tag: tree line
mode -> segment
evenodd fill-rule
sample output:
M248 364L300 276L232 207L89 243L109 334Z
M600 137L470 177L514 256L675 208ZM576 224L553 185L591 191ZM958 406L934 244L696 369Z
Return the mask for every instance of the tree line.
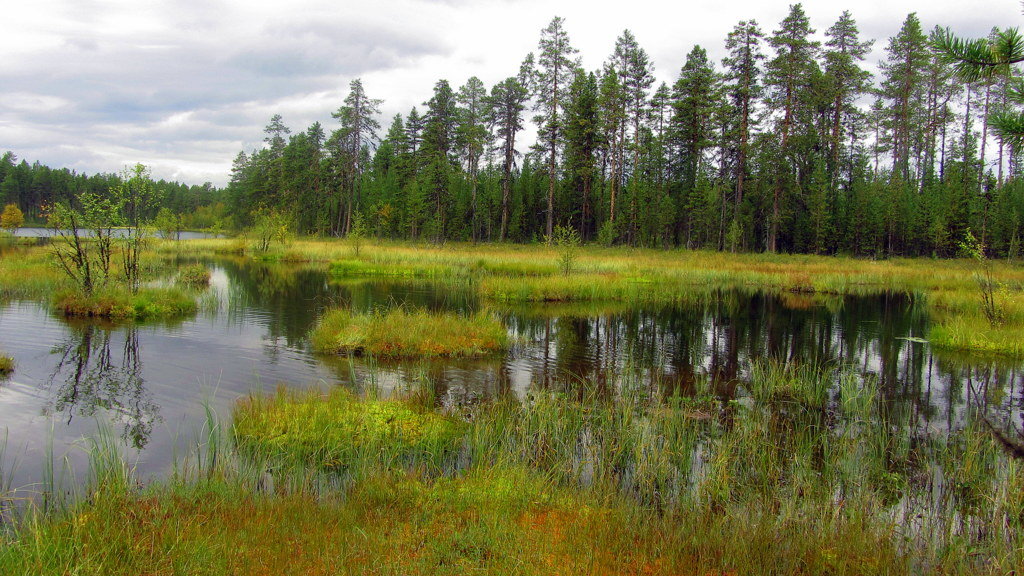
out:
M204 196L190 188L177 192L175 212L202 210L203 202L223 201L222 216L241 229L270 215L301 233L340 236L356 232L394 239L533 242L550 237L557 226L574 230L584 241L640 246L858 255L956 255L965 242L977 238L992 255L1017 255L1024 205L1018 153L988 122L1015 100L1016 72L1009 69L964 81L954 75L957 66L932 47L942 28L926 33L915 13L907 16L897 34L888 40L874 76L865 61L875 41L863 37L848 11L819 36L799 3L769 32L753 19L739 22L724 38L725 58L716 63L700 45L691 48L672 84L656 84L651 59L629 29L623 32L599 70L584 70L563 19L556 17L541 31L537 47L513 74L489 87L475 76L456 88L442 78L423 103L381 125L380 100L369 95L360 78L352 81L330 127L318 122L295 134L277 114L264 129L264 146L236 156L227 189ZM0 197L15 165L0 162ZM530 121L537 132L531 147L523 146ZM25 182L23 164L15 181Z
M11 150L0 155L0 207L10 204L20 207L28 224L45 225L49 215L57 205L80 207L82 196L90 194L102 198L110 197L126 181L125 174L101 174L87 175L65 168L52 168L37 162L30 164L25 160L20 160ZM224 192L208 183L201 185L191 185L163 180L153 181L146 176L153 190L154 200L146 205L139 217L144 221L153 221L161 208L166 208L177 217L177 225L185 229L204 229L226 226L227 209L223 202Z

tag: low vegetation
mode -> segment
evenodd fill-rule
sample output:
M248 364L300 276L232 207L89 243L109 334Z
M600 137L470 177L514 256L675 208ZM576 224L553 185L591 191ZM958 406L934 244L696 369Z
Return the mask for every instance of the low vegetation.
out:
M828 256L731 253L696 250L658 250L591 246L571 248L569 268L565 267L565 247L550 245L470 244L449 243L442 246L377 241L364 246L356 259L346 242L319 240L297 240L276 257L329 266L329 273L337 279L373 276L463 283L485 299L503 306L530 302L601 303L670 303L712 297L720 290L764 291L784 295L814 295L818 297L896 293L910 294L921 303L932 322L931 340L938 346L966 350L982 350L1002 356L1024 357L1015 337L1024 327L1024 268L1015 262L990 260L985 263L984 277L996 290L985 293L976 278L981 272L976 258L951 259L899 258L883 260ZM196 256L222 254L232 246L231 239L193 240L176 252ZM987 318L995 307L1001 321L995 326Z
M160 288L158 289L142 289L134 294L127 291L107 290L94 293L87 297L76 291L69 291L56 294L53 301L53 307L65 316L72 317L93 317L117 320L133 319L138 320L181 317L195 314L197 307L195 294L175 288Z
M209 269L205 266L201 264L190 264L179 269L176 281L179 284L186 287L197 288L207 287L210 283L211 275Z
M15 367L15 362L13 358L2 354L0 354L0 376L6 376L10 374L14 371Z
M397 399L376 400L361 400L345 389L335 388L324 396L316 392L303 394L289 393L282 390L271 398L253 397L240 403L235 414L234 437L240 450L279 464L302 464L328 470L380 466L390 468L413 464L435 470L443 469L461 447L465 424L454 419Z
M327 354L345 353L364 354L387 358L413 358L436 357L462 358L487 356L503 351L507 345L507 333L500 321L485 312L467 316L451 313L440 313L399 308L356 315L347 310L337 309L326 312L309 338L315 351Z
M50 249L44 246L19 247L0 260L0 300L24 299L44 302L63 315L77 317L98 317L117 320L133 319L138 320L187 316L196 313L196 290L208 284L209 274L204 266L185 266L179 271L172 261L164 259L151 250L142 252L138 266L140 277L148 283L135 291L117 280L117 274L111 273L111 281L95 287L87 293L83 291L54 265ZM179 286L166 286L151 281L178 276Z
M586 395L574 398L549 390L532 390L523 398L507 397L471 408L469 419L434 410L429 392L414 391L400 398L358 397L344 390L251 396L238 404L230 438L210 439L199 465L181 466L174 478L141 489L122 461L95 450L89 498L63 509L22 513L0 550L0 573L22 574L300 573L733 574L1006 574L1021 564L1024 470L979 423L939 434L914 425L912 416L891 414L874 380L835 368L764 364L755 366L742 402L721 403L702 382L693 397L652 398L630 381L619 381L615 398Z

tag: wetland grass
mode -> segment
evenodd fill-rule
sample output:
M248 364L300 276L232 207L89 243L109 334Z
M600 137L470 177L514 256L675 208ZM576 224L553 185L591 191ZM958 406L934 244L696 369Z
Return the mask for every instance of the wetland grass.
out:
M116 320L141 320L187 316L196 313L196 284L179 287L161 285L154 281L177 275L177 267L152 251L144 251L140 267L145 280L150 283L133 294L121 281L119 276L113 273L103 286L88 296L73 287L53 263L47 247L28 247L5 255L0 261L0 300L34 300L48 302L50 307L68 317L95 317ZM184 273L188 274L190 268L186 267Z
M185 287L195 289L204 288L209 286L211 275L210 271L205 265L197 263L181 267L178 271L176 278L176 283Z
M106 289L89 296L85 296L76 291L69 291L56 294L53 301L53 307L67 317L95 317L116 320L132 319L137 320L177 318L194 314L197 308L195 295L191 292L175 288L144 288L133 294L126 290Z
M307 465L326 470L368 469L376 465L391 469L399 467L396 463L412 463L437 471L445 468L461 446L465 425L458 420L400 399L359 399L345 389L333 387L327 395L316 391L300 394L281 391L269 398L254 396L243 401L236 407L233 431L235 442L240 450L256 454L268 461Z
M254 395L237 405L233 430L234 442L209 470L140 488L131 481L130 470L103 456L92 484L111 483L114 489L87 488L89 498L58 512L22 518L0 548L0 572L7 574L162 574L466 573L565 574L1007 574L1023 562L1024 466L1006 457L988 433L977 424L944 433L922 431L910 417L893 416L879 400L877 382L834 367L809 368L776 364L755 369L745 395L726 403L713 396L656 398L629 381L620 382L616 397L576 396L540 389L476 406L466 422L410 398L360 398L347 391ZM323 481L341 474L348 482Z
M318 352L328 354L346 353L367 354L384 358L407 358L440 357L460 358L488 356L506 350L509 338L502 323L484 311L471 316L395 308L388 311L357 314L339 308L326 312L310 336L312 347Z
M329 273L336 278L383 276L465 282L488 301L504 304L536 302L592 302L671 303L723 290L760 291L783 295L812 295L816 297L902 293L922 302L933 323L932 341L938 346L1015 357L1024 357L1018 338L1024 327L1024 267L1011 262L988 262L990 279L1000 287L995 299L1006 315L1000 326L986 325L976 274L978 265L974 260L904 259L873 260L836 256L725 253L712 251L662 250L628 248L581 247L575 255L572 274L560 273L558 248L545 245L470 244L450 243L442 246L383 241L369 243L355 259L348 244L340 241L305 239L291 243L287 253L290 260L315 263L330 263ZM177 249L195 255L212 255L230 249L232 239L183 241Z

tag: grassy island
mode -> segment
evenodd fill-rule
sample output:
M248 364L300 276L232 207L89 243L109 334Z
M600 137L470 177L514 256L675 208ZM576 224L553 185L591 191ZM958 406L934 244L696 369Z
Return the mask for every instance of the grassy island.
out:
M312 345L316 351L327 354L340 353L368 354L386 358L414 358L437 357L464 358L488 356L503 351L507 345L507 335L502 323L485 312L470 316L396 308L386 312L354 314L346 310L336 309L326 313L311 334Z

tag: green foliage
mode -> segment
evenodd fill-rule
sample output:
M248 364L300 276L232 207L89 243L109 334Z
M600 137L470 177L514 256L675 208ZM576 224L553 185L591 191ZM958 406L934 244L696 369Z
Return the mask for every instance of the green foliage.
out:
M153 225L163 239L178 239L182 226L181 218L166 207L161 207L153 221Z
M252 238L254 251L258 253L267 253L275 244L284 246L290 237L290 221L286 214L276 210L264 208L256 212L252 226L248 229L247 234Z
M613 245L617 237L617 233L615 224L611 219L602 224L599 230L597 240L598 244L608 247Z
M363 243L367 233L366 227L362 216L358 214L353 217L352 223L347 236L348 243L352 250L353 257L358 259L360 257Z
M558 262L559 268L565 276L570 275L573 271L578 256L578 252L581 242L579 233L575 228L559 225L555 227L552 236L547 239L547 243L551 246L555 248L558 253Z
M979 264L980 272L975 272L974 277L979 289L981 298L981 308L991 327L995 328L1003 322L1004 318L1003 308L998 301L997 297L1006 287L994 278L991 263L986 256L984 244L975 238L969 228L964 237L958 244L960 256L964 258L970 258Z

